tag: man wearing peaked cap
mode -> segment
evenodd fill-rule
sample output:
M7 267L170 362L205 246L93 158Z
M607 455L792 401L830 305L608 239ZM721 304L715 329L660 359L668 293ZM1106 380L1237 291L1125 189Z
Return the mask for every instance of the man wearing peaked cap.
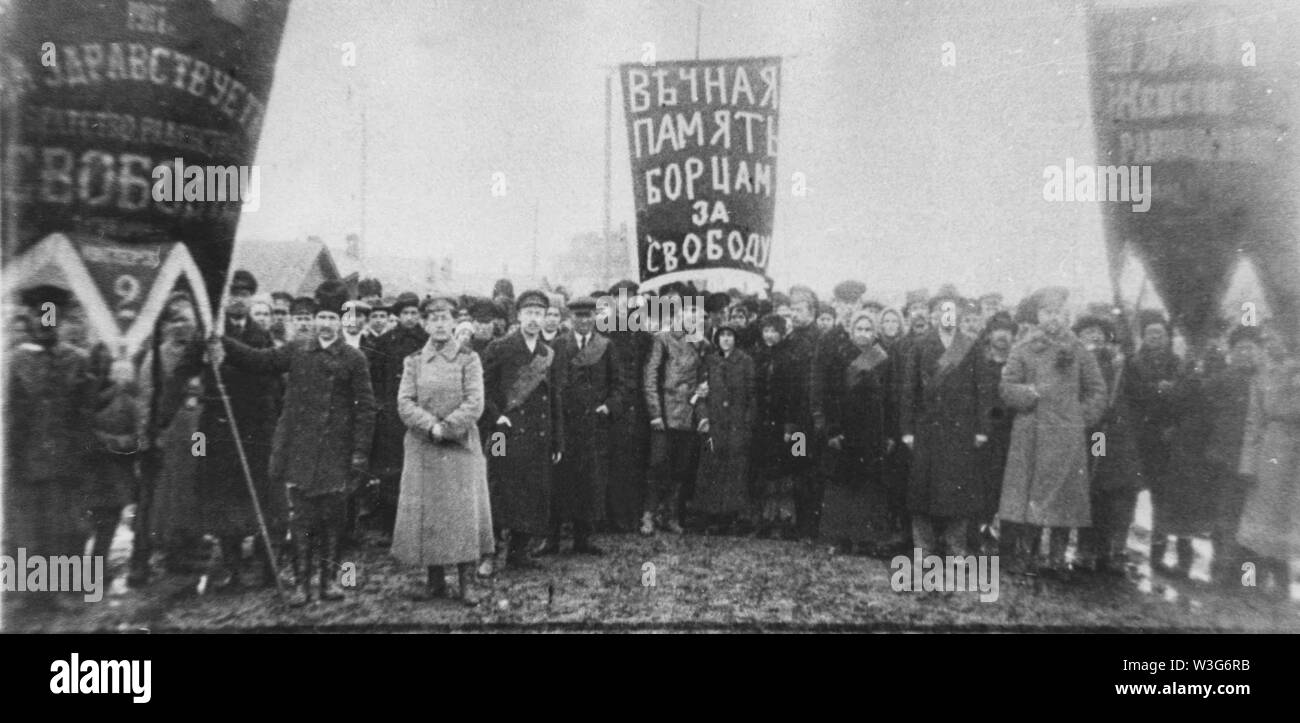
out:
M488 441L492 516L499 527L509 531L506 560L508 567L535 567L528 545L532 537L551 532L554 466L564 459L564 419L561 386L566 372L555 351L541 339L542 318L551 301L540 291L528 290L517 299L519 330L491 343L484 354L484 416L494 424Z
M564 459L556 469L554 502L549 536L537 554L553 554L559 551L561 527L564 522L572 522L575 553L600 555L602 551L590 541L593 525L605 519L607 489L610 466L610 418L622 414L624 383L614 347L608 339L595 331L596 301L588 296L571 300L568 307L573 316L573 333L565 336L556 348L557 360L563 371L560 377L564 419Z
M341 322L344 342L355 348L361 349L367 342L365 331L371 309L370 305L362 301L351 300L344 302Z

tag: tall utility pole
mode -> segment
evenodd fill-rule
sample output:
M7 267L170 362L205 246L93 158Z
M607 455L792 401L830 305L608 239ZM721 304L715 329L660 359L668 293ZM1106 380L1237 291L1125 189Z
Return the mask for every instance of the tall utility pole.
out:
M605 107L605 131L604 208L603 226L605 279L606 283L612 283L614 272L612 259L614 252L612 248L614 241L612 234L611 206L612 202L612 84L613 76L612 71L607 71L605 81L606 100Z
M702 21L703 4L698 2L697 3L697 13L695 53L695 60L700 60L700 41Z
M534 200L534 217L532 247L532 270L533 284L537 285L539 261L538 232L539 202Z

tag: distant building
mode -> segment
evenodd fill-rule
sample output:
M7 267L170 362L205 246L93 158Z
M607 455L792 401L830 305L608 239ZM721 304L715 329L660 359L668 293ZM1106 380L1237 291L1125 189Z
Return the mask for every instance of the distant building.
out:
M259 292L268 294L275 291L285 291L296 296L311 296L319 284L327 280L338 280L342 278L335 260L328 247L317 237L309 237L305 240L281 241L241 240L236 243L233 269L246 269L254 275L258 282Z

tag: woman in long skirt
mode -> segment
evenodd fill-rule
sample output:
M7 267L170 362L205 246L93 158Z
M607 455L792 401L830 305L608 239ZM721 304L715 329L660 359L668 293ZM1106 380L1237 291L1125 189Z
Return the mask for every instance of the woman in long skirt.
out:
M858 350L857 355L827 376L827 399L833 401L826 407L829 454L838 458L833 478L825 491L821 521L821 536L847 553L856 545L861 552L876 552L883 544L894 541L886 485L885 460L896 436L896 426L889 393L891 381L889 356L876 341L876 325L870 312L860 311L854 315L850 328L851 341Z
M458 598L467 605L477 604L469 588L480 557L495 552L487 479L487 468L476 424L484 409L483 369L478 355L453 339L455 299L435 297L424 302L425 328L430 336L421 350L406 357L398 395L398 414L407 429L404 440L404 459L393 544L390 552L402 563L427 569L426 586L415 596L422 600L446 597L445 567L455 565L458 575Z

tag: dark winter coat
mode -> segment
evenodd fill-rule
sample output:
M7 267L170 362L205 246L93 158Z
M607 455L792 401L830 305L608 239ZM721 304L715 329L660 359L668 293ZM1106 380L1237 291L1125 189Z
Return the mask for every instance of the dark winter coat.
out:
M555 491L556 516L560 519L592 522L604 519L610 466L610 443L612 419L623 414L626 386L615 346L603 335L593 332L583 349L579 352L576 334L570 334L556 343L557 362L564 367L562 396L564 412L565 455L557 472ZM596 411L603 405L605 412Z
M702 512L714 514L739 513L749 508L749 469L752 437L756 415L755 396L755 372L752 359L743 351L734 349L727 357L719 351L710 352L705 358L706 376L709 386L709 394L701 408L709 423L707 436L700 454L700 463L692 506Z
M553 499L553 453L564 451L563 389L565 365L557 362L555 352L539 337L533 350L529 350L522 334L516 332L491 343L484 358L485 416L493 421L493 436L487 443L493 516L500 527L527 534L548 534L550 527ZM531 376L530 369L539 370L548 358L549 363L538 382L525 395L519 383L521 376ZM510 421L509 425L495 423L502 415Z
M653 335L647 331L624 331L612 331L608 336L615 349L615 358L620 368L619 375L624 384L622 409L611 417L610 458L620 462L611 466L607 496L608 520L619 529L629 529L636 524L642 512L650 445L650 432L643 391L643 371L653 343Z
M915 513L945 517L973 518L979 513L984 487L980 472L981 451L975 446L976 434L988 435L990 425L981 412L978 366L979 357L974 340L955 329L950 345L946 350L936 330L913 343L903 372L904 378L900 399L900 436L914 435L907 499L908 510Z
M275 349L252 349L236 340L224 338L227 361L232 366L263 374L289 374L283 412L276 427L270 466L270 479L277 496L287 487L294 487L305 496L350 492L358 481L350 463L354 456L366 457L370 449L375 420L375 402L368 369L362 352L337 339L324 349L316 338L300 339Z
M374 349L369 356L373 368L370 373L376 400L376 417L373 450L370 461L372 474L382 477L390 477L400 474L404 457L403 439L407 430L397 411L397 397L400 387L406 357L421 350L427 341L429 335L419 326L407 328L400 324L379 337L374 343Z

